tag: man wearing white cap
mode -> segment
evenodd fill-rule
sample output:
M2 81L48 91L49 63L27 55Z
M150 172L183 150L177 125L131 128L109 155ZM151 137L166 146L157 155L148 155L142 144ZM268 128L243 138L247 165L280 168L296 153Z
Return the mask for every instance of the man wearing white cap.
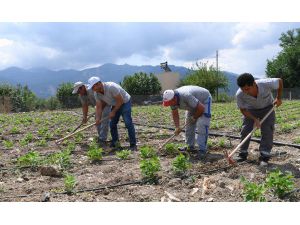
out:
M119 142L119 138L117 126L120 116L122 115L124 121L128 132L130 147L131 150L137 150L136 146L136 142L135 129L132 121L131 112L131 96L119 85L113 82L101 82L100 77L91 77L88 81L88 89L92 89L94 91L94 95L96 100L96 124L99 124L103 108L108 104L112 106L111 111L109 115L110 120L111 118L110 125L112 140L111 147L116 148Z
M186 138L185 142L188 146L188 150L192 152L197 152L200 159L204 159L206 155L207 151L207 147L208 129L209 131L211 112L210 113L211 103L211 96L210 92L206 89L201 87L195 86L189 85L191 86L183 86L177 89L173 90L166 90L163 94L163 106L170 106L172 110L172 115L175 126L175 134L178 135L181 131L179 119L179 114L178 109L182 109L186 110L185 116L186 130L185 134ZM195 144L195 140L196 126L198 131L197 138L197 143L199 147L199 151L196 151L194 146Z
M91 90L87 90L86 86L83 82L79 81L74 84L74 88L72 94L78 94L82 105L82 111L83 115L82 124L88 123L87 122L87 118L89 105L90 105L94 107L96 106L96 102L93 91ZM104 145L107 139L108 129L109 120L107 119L108 120L104 120L102 124L97 126L97 129L99 137L98 142L103 145ZM102 118L107 117L110 111L111 106L107 105L104 109L102 114Z

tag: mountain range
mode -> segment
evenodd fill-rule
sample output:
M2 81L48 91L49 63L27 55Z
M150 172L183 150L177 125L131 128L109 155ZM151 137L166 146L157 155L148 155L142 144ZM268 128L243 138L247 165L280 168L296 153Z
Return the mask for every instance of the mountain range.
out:
M44 68L38 68L24 69L16 67L10 67L1 71L0 72L0 82L10 84L12 85L21 84L22 86L27 85L38 97L45 98L55 95L57 87L64 82L71 82L73 83L78 81L87 82L88 78L92 76L100 76L101 79L105 81L112 81L117 83L121 82L126 75L132 75L135 73L139 72L159 74L163 72L160 66L151 66L147 65L143 66L135 66L126 64L122 65L108 63L101 66L82 70L59 70L57 71ZM237 74L225 71L222 71L228 79L229 83L229 88L228 95L234 95L237 89L236 80ZM180 66L169 65L170 71L179 73L182 80L189 72L188 68Z

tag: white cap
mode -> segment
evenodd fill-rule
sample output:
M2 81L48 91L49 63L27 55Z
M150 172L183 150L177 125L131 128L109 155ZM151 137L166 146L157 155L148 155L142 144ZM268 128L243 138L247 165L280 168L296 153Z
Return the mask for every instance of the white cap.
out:
M100 78L95 76L94 77L90 77L88 80L88 85L87 89L91 89L93 86L95 84L99 82L101 82Z
M75 83L74 82L72 94L76 94L77 93L79 88L84 85L84 83L80 81Z
M163 97L163 101L169 101L173 99L175 94L173 90L166 90L165 92L164 90Z

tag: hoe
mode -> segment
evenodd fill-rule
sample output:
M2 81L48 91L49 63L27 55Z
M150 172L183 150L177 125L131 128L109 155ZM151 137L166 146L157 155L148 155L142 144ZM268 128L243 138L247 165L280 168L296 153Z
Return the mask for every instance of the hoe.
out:
M94 124L91 124L81 129L66 136L62 138L55 141L56 144L58 144L62 142L62 141L71 137L78 133L87 129L95 125L96 125L96 123L92 123ZM100 123L109 118L110 117L106 117L104 118L100 121Z
M236 165L236 162L231 158L236 151L248 140L255 131L258 128L254 127L253 129L244 139L231 153L228 153L225 149L224 152L225 158L227 159L228 163L232 165ZM275 108L275 106L273 106L273 107L263 118L260 122L261 125L272 112Z

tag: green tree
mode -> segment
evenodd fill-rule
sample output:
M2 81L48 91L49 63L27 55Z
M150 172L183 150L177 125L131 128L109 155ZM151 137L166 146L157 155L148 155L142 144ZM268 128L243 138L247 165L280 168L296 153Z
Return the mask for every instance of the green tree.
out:
M71 108L80 107L81 105L79 99L77 95L72 94L73 88L73 84L69 82L68 83L64 83L60 84L57 90L56 96L58 100L61 104L63 108Z
M214 95L218 93L218 88L222 88L226 90L228 87L228 80L226 76L220 71L218 71L215 67L211 66L208 66L207 63L196 63L196 67L192 68L187 76L180 82L180 86L189 85L196 85L208 89L212 95Z
M278 77L283 79L285 87L289 87L291 88L296 87L300 87L300 28L296 29L290 30L285 33L282 33L280 39L279 37L280 42L280 46L282 49L276 57L271 60L267 60L267 64L266 71L267 77Z
M159 94L161 90L161 86L159 81L157 77L152 73L149 75L145 73L141 72L139 73L135 73L134 75L130 76L125 76L122 82L121 81L121 85L129 94L134 95L152 95Z
M2 84L4 85L0 85L0 95L3 99L5 97L9 99L12 107L11 111L15 112L24 111L30 111L35 109L36 107L37 98L35 94L26 86L22 87L19 83L16 87L6 84Z

